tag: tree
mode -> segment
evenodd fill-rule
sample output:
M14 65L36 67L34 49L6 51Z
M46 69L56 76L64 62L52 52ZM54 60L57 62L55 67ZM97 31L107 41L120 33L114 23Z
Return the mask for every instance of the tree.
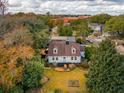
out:
M7 93L24 93L23 87L21 86L16 86L10 89L9 90ZM1 93L1 92L0 91L0 93Z
M39 73L43 70L39 68L42 67L43 67L43 62L45 61L41 60L40 59L40 55L38 58L34 58L30 61L35 61L34 63L31 62L27 60L30 60L34 55L34 50L32 47L35 41L36 43L37 41L36 45L39 44L37 48L46 46L46 43L44 43L48 40L45 38L49 38L48 31L49 30L45 31L48 27L44 22L44 20L40 17L36 15L32 14L27 14L19 13L21 14L13 15L9 15L2 17L1 15L0 20L0 36L2 36L2 38L0 38L0 93L23 93L23 89L23 85L27 88L36 87L34 86L38 86L43 82L40 82L40 81L42 77L42 73ZM34 78L31 78L30 75L32 76ZM36 61L41 61L39 63ZM29 62L31 63L25 63L27 62ZM42 62L42 65L39 65L41 64ZM22 86L22 81L23 83L23 84ZM29 75L29 76L25 76L28 75ZM33 82L28 82L31 81ZM40 45L39 43L40 41Z
M114 45L110 42L112 41L107 40L105 41L103 41L100 45L98 49L96 50L95 54L93 54L90 66L90 71L89 69L88 77L87 86L89 90L89 93L123 93L124 91L124 68L123 70L124 66L124 61L121 57L116 51Z
M1 47L0 50L0 93L1 93L2 90L2 93L20 93L22 92L18 92L16 91L21 91L22 88L20 87L22 87L21 84L23 76L24 64L23 62L26 62L22 60L26 60L31 59L34 54L33 49L29 46L14 46L12 47Z
M3 15L4 15L7 7L8 0L0 0L0 14Z
M91 58L95 51L95 47L91 46L93 47L85 47L85 57L89 62L91 59Z
M0 29L1 27L0 31L0 35L2 35L10 31L15 27L16 23L14 19L6 16L2 17L0 19Z
M72 36L73 33L72 28L71 26L66 26L60 25L58 29L60 29L58 31L60 36Z
M89 35L92 31L88 26L87 22L83 22L78 26L79 30L78 29L77 34L78 36L82 36L85 37Z
M9 49L0 49L0 70L1 68L0 73L0 93L2 92L3 93L9 93L11 89L12 89L20 84L20 83L22 79L23 65L20 65L17 67L16 57L15 56L16 52L12 53L13 49L11 52ZM16 92L12 92L10 93L14 93Z
M88 26L88 24L86 20L75 20L77 21L72 21L71 24L73 31L76 31L77 36L81 36L85 37L89 35L92 31Z
M90 22L92 23L105 24L107 20L108 21L111 17L111 16L107 14L97 14L99 15L95 15L90 18Z
M44 31L34 33L33 38L34 36L34 44L33 45L35 49L37 49L46 48L49 41L49 34L47 30L42 30Z
M123 37L124 33L124 16L115 16L117 17L112 17L108 22L107 20L105 27L104 32L117 33L120 37L122 35Z
M5 39L5 45L9 45L8 46L21 44L28 45L32 45L33 44L32 35L28 29L25 27L21 26L16 28L14 29L16 30L11 31L13 32L7 33L8 34L4 35Z
M29 88L33 88L38 87L41 85L41 80L43 76L43 71L42 64L39 62L30 61L29 63L28 61L26 65L25 63L24 71L23 82L23 86L24 90L25 90Z
M81 44L82 43L82 39L81 38L77 38L76 41L76 42Z

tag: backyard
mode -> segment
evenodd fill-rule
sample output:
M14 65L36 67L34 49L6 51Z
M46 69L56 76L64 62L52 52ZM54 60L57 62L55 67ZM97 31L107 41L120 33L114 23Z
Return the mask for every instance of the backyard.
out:
M46 93L53 93L53 91L55 91L57 89L62 90L62 93L87 93L86 90L86 79L85 75L87 72L87 70L83 70L79 68L76 68L75 70L68 72L58 72L51 69L46 69L44 73L45 73L45 77L46 75L49 79L49 80L43 87L43 91ZM79 85L74 87L75 86L71 87L69 85L69 81L78 81Z

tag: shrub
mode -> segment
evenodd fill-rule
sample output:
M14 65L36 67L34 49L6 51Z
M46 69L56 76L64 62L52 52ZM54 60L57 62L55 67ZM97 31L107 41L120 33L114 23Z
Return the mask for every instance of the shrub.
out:
M24 91L22 87L23 86L16 86L12 88L11 88L8 93L24 93Z
M79 37L76 41L76 42L81 44L82 43L82 39L80 38Z
M89 65L86 59L85 61L81 62L81 67L86 68L86 69L89 68Z
M54 93L63 93L61 89L56 89L55 88Z

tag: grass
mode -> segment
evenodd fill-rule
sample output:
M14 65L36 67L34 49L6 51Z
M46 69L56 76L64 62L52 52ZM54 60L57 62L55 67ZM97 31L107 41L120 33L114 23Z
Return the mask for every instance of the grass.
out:
M52 92L56 89L60 89L64 92L62 93L67 93L69 91L75 92L74 93L78 91L80 93L80 92L83 93L87 93L86 90L86 79L84 74L88 71L84 70L83 70L79 68L76 68L75 70L68 72L58 72L51 69L47 69L45 70L45 74L48 78L49 77L50 80L43 86L43 89L45 93L54 93ZM68 87L68 81L70 80L78 80L79 82L80 87Z

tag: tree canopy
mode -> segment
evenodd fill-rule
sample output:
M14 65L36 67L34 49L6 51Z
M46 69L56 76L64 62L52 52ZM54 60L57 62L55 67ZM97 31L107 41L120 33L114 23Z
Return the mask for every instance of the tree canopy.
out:
M18 26L16 30L16 28L12 31L4 35L4 39L5 45L9 46L21 44L28 45L32 45L33 44L33 40L32 35L28 29L24 26L19 26L19 28Z
M66 26L60 25L58 29L58 31L60 36L72 36L73 32L72 27L68 26Z
M0 93L24 93L24 87L26 88L25 90L29 88L41 86L39 85L43 83L40 81L43 75L42 65L38 60L32 61L30 63L31 58L36 54L35 49L39 49L42 47L46 47L48 40L49 37L48 26L40 15L36 15L31 13L29 14L20 13L12 15L7 15L3 17L0 17L0 60Z
M37 49L46 48L48 44L50 37L49 39L49 34L48 30L42 30L44 31L34 33L33 36L34 40L34 44L33 45L35 49Z
M124 16L115 16L117 17L113 17L108 21L106 23L104 31L106 32L117 33L119 35L123 35L124 33Z
M77 36L84 36L85 37L89 35L92 31L88 26L88 24L86 20L75 20L77 21L72 21L70 25L72 26L73 31L76 31Z
M87 84L89 91L89 93L123 93L124 89L124 77L123 79L124 73L124 61L121 56L117 53L114 46L111 42L112 41L106 40L101 43L99 47L93 55L92 57L92 61L90 65L90 69L89 71Z
M42 64L39 62L32 61L28 62L26 65L25 63L24 71L23 84L24 89L33 88L37 87L41 85L41 80L43 76L43 71Z
M111 16L107 14L97 14L99 15L95 15L90 18L90 22L92 23L105 24L107 20L108 21L111 17Z

